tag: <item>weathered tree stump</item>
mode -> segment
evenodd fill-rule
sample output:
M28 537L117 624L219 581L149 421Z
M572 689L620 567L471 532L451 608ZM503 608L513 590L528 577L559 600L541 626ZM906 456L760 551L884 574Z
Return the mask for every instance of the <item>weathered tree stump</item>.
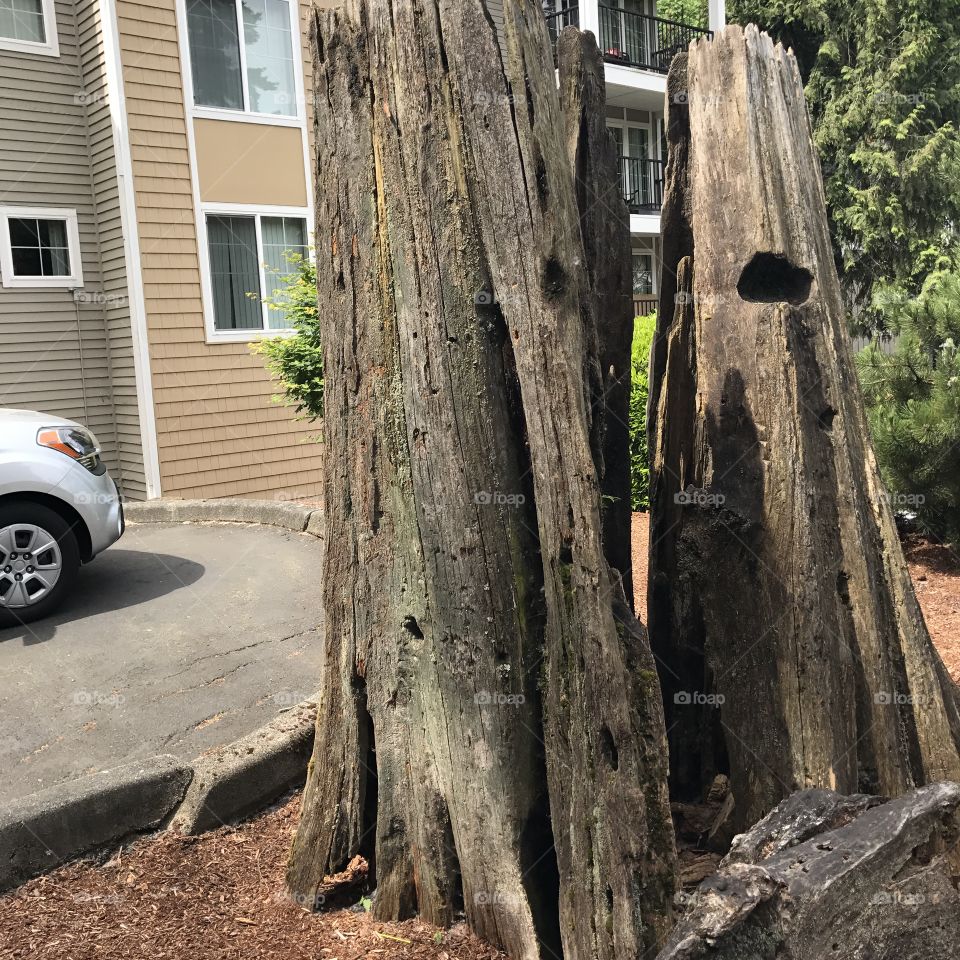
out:
M671 148L664 211L664 282L651 375L652 506L649 626L665 695L675 795L694 796L719 772L729 772L739 828L754 823L792 791L813 786L894 796L931 781L960 778L956 692L925 630L899 544L894 519L873 457L852 358L828 232L822 184L795 59L754 27L729 27L714 40L697 42L670 72L667 128Z
M383 920L419 915L445 925L463 908L474 930L515 957L633 958L661 943L669 929L675 856L666 787L666 745L659 689L647 641L605 559L595 452L597 397L589 372L598 368L595 308L543 11L535 0L506 0L506 74L492 24L481 0L348 0L344 11L314 12L318 286L325 348L325 669L314 753L287 878L293 893L308 900L358 852L367 857L377 880L372 912Z

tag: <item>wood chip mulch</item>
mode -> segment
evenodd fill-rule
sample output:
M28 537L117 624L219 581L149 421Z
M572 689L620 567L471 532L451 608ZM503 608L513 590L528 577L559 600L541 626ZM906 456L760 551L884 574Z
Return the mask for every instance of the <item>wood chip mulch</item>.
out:
M0 960L271 960L499 960L503 956L473 936L463 924L444 932L417 921L394 924L376 922L366 913L347 910L313 914L287 899L284 883L285 862L300 811L298 795L246 824L191 839L165 834L114 850L105 863L76 862L0 898ZM905 542L905 551L928 627L954 679L960 682L960 558L952 549L913 538ZM644 610L647 518L637 514L634 523L634 551L638 558L635 581L638 609ZM691 849L683 866L686 887L713 871L718 855Z
M379 923L364 912L340 911L313 915L287 899L283 880L288 849L298 820L300 796L235 829L225 828L196 839L164 834L118 850L102 866L78 861L0 898L0 956L5 960L210 960L500 960L502 955L470 934L464 925L443 932L418 921Z

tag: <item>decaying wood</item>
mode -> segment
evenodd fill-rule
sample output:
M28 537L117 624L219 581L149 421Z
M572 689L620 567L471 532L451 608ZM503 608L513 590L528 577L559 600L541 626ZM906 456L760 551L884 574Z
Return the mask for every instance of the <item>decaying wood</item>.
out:
M868 957L878 960L914 960L956 956L960 933L960 859L958 855L960 784L940 783L915 790L896 800L868 808L861 799L837 797L820 806L848 813L853 819L840 828L810 832L811 823L801 818L812 798L791 798L789 809L775 810L772 823L760 822L756 833L771 838L774 852L763 854L764 844L752 845L756 857L726 864L687 899L687 909L658 960L851 960ZM802 815L796 830L791 830L791 815Z
M631 347L634 321L630 219L620 184L616 146L606 122L605 63L593 35L568 26L561 34L558 43L560 97L566 132L567 150L573 174L588 276L589 327L595 328L597 342L588 355L598 360L587 371L593 395L594 452L601 485L604 552L611 566L620 573L628 603L633 605L629 408L631 384Z
M671 79L667 124L671 150L664 218L665 277L678 277L662 298L652 372L652 509L649 624L668 709L673 782L677 796L696 796L717 772L729 771L738 828L750 826L793 790L814 787L897 796L919 784L960 777L956 694L927 634L900 549L892 512L874 461L850 350L828 232L823 191L795 59L754 28L729 27L712 42L698 42L674 66Z
M384 920L419 912L427 921L447 925L462 908L475 931L519 959L562 953L568 960L636 957L664 940L670 921L675 859L666 788L666 746L660 694L648 643L603 555L599 481L591 447L592 399L586 371L597 364L590 284L543 11L535 0L506 0L507 73L482 0L350 0L343 11L314 12L318 282L325 351L325 670L313 760L288 874L291 891L309 901L328 875L362 852L377 877L373 913Z

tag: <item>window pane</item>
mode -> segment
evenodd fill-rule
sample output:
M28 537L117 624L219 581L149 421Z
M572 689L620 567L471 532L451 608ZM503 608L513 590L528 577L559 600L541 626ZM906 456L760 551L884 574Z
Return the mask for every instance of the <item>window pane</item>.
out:
M14 275L18 277L42 277L41 257L39 248L18 248L12 249L12 255Z
M633 254L633 288L635 296L652 294L653 290L652 277L652 254Z
M42 43L46 41L41 0L0 0L0 37L17 40Z
M301 218L281 217L264 217L261 222L261 226L264 260L270 299L275 299L284 289L283 279L297 274L297 265L290 262L290 255L307 256L307 238L306 221ZM268 329L287 329L291 324L283 310L272 308L268 310Z
M44 277L71 276L71 271L66 221L57 219L15 218L8 221L14 274L18 277Z
M241 79L239 33L235 0L187 0L188 31L195 103L199 105L242 110L244 106Z
M252 217L209 216L207 220L209 253L211 268L214 308L215 328L219 330L248 329L263 329L262 303L249 297L249 293L260 296L260 275L257 252L255 221Z
M242 5L246 54L249 110L274 115L293 116L297 113L294 76L294 46L290 28L290 6L288 0L243 0Z

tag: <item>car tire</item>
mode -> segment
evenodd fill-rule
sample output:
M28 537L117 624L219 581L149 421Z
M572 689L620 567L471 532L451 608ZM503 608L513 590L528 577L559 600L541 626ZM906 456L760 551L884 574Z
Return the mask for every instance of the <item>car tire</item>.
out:
M43 505L24 500L4 503L0 508L0 534L8 528L23 525L37 528L51 537L59 550L60 569L56 581L46 594L35 602L25 606L9 607L4 604L3 598L9 594L11 577L15 575L11 564L4 564L4 560L9 558L0 539L0 626L11 626L35 621L48 616L57 609L75 585L81 563L78 540L67 521L57 512Z

